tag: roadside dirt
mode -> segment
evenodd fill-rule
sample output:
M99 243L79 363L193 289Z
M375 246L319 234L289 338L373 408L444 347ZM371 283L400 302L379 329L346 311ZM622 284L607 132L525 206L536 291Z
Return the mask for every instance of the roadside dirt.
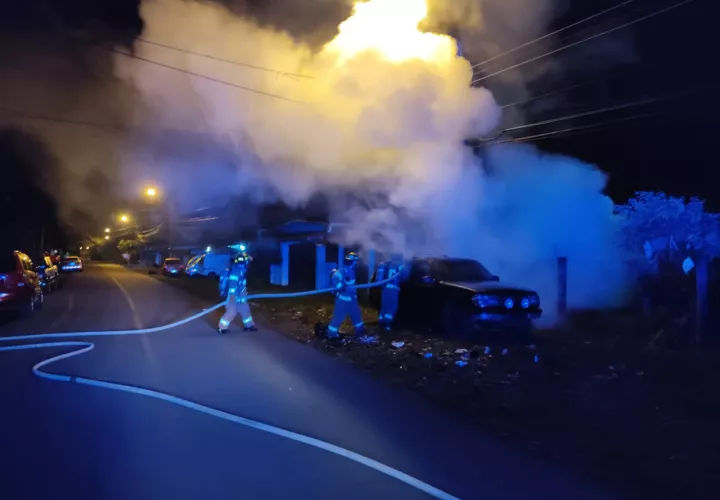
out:
M529 338L455 340L437 334L404 330L389 333L375 329L376 313L366 307L364 315L374 341L364 343L349 336L340 341L328 341L316 336L316 324L329 322L333 307L329 297L275 300L253 304L253 313L261 324L265 324L295 340L352 363L398 387L420 393L436 405L472 423L511 446L556 464L622 497L629 499L703 500L716 498L720 487L720 360L717 352L673 351L648 347L654 333L633 318L603 315L593 316L563 331L541 331ZM215 283L202 280L171 280L161 278L211 301L217 299ZM271 290L252 289L257 293Z

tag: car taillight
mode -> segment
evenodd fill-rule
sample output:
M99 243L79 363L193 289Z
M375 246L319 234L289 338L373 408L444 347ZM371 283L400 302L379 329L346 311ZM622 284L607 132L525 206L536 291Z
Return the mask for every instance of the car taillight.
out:
M16 273L11 273L0 275L0 283L7 287L16 286L21 283L23 276L21 272L14 272Z

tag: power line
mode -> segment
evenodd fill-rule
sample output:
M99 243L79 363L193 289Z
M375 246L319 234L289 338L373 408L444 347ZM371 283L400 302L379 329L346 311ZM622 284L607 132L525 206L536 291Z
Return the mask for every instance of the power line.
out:
M101 129L117 131L123 130L122 126L118 125L98 123L67 119L51 117L39 115L29 114L21 110L0 106L0 112L18 116L20 118L30 120L66 124Z
M596 79L564 87L560 89L547 92L527 99L522 101L518 101L502 105L501 108L504 109L512 107L521 106L543 98L562 93L572 90L590 85L597 82L607 80L605 79Z
M562 135L573 134L576 132L590 132L606 128L611 125L623 122L633 121L641 119L653 117L662 114L659 112L652 113L640 114L613 120L559 130L550 132L515 138L508 139L501 141L492 142L486 145L491 146L509 143L526 142L550 138Z
M695 1L696 0L685 0L665 8L651 13L629 22L604 31L551 51L526 60L472 81L471 85L478 83L490 78L544 58L584 43L633 25L656 16L670 11Z
M592 15L586 18L547 34L499 54L472 66L473 69L483 66L495 60L515 52L521 49L572 28L596 18L634 2L636 0L626 0L626 1Z
M252 69L268 72L290 77L308 79L315 79L315 77L307 75L277 70L242 62L226 59L211 55L197 52L149 40L142 38L136 38L137 41L171 50L193 55L229 64L245 67Z
M596 115L638 106L645 105L693 94L698 92L717 88L719 86L715 85L701 89L694 89L642 100L619 104L603 108L582 112L532 123L503 129L494 136L490 138L468 139L469 143L477 144L488 143L495 141L505 134L505 133L564 121Z
M120 55L130 58L135 59L189 75L231 87L261 95L286 101L302 104L308 104L304 102L276 94L255 89L205 75L180 68L139 56L121 51L114 48L99 46L95 45L96 48Z
M598 109L578 113L557 118L549 119L538 122L503 129L497 137L506 133L518 130L556 123L562 121L566 121L624 109L655 103L671 99L693 94L700 90L695 89L694 90L679 92L632 102L620 104Z

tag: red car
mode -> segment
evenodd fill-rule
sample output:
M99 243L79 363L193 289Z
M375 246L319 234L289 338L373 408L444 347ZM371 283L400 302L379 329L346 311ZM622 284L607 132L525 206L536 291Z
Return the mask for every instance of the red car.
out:
M0 253L0 311L17 311L30 315L44 304L44 296L40 277L35 271L31 259L24 253L17 251Z
M167 276L180 276L184 269L184 266L179 258L169 257L164 260L163 267L163 274Z

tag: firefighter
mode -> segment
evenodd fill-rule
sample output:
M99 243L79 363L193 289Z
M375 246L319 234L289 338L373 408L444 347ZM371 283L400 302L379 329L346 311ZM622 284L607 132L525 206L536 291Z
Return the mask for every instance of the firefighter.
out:
M366 332L365 327L362 317L355 286L356 280L356 269L359 258L356 254L351 252L346 255L344 259L343 267L334 272L331 279L332 283L336 290L335 295L335 301L333 315L328 328L328 338L339 338L339 329L346 317L350 316L352 322L354 327L356 336L363 336Z
M239 313L242 319L243 325L245 331L258 331L252 317L249 305L245 298L248 294L247 287L247 272L249 264L252 259L245 251L242 251L230 260L230 264L223 274L220 280L220 293L223 297L227 296L226 312L220 320L218 327L218 333L223 334L228 333L228 328L235 317Z
M393 254L388 261L381 263L378 268L376 276L376 281L381 281L390 278L395 278L383 286L378 322L379 326L384 328L390 330L394 321L398 307L400 288L400 283L406 278L406 269L403 263L402 255L397 254Z

